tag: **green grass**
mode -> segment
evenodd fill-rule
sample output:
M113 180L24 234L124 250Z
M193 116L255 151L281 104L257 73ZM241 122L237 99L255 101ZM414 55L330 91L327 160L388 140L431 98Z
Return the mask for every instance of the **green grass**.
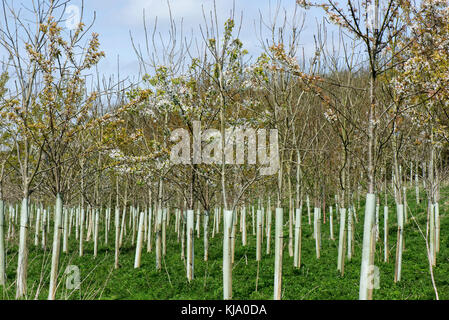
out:
M93 259L93 241L86 242L84 256L78 257L78 244L74 238L74 228L70 245L70 255L61 253L59 285L57 295L59 299L222 299L222 233L210 238L209 261L203 262L203 238L195 238L195 278L190 284L187 280L184 262L180 258L181 244L177 242L174 230L174 215L167 232L167 252L160 272L155 271L155 252L147 253L145 244L142 253L142 264L140 269L133 269L135 249L131 244L129 232L120 253L120 269L114 270L113 229L110 233L109 245L105 247L103 230L101 230L98 257ZM301 269L293 268L293 258L288 255L288 235L287 212L285 218L282 299L357 299L358 295L361 255L363 205L357 210L358 220L355 237L355 252L351 261L346 260L344 277L337 272L338 223L334 223L335 242L329 239L329 223L322 224L322 240L321 257L317 260L315 256L315 243L312 237L313 224L308 226L307 212L303 213L303 233ZM435 294L432 286L424 239L411 218L412 213L424 233L426 228L425 201L417 207L414 201L414 193L410 190L408 221L405 228L405 250L403 254L402 277L400 282L394 283L394 261L396 238L396 214L390 198L390 259L389 263L383 263L383 202L380 209L380 239L377 243L375 265L380 269L380 288L373 293L373 299L435 299ZM241 234L237 233L235 260L233 270L233 299L273 299L274 261L274 230L271 244L272 252L269 256L265 254L266 242L264 237L262 261L259 266L259 277L256 291L256 279L258 264L255 260L255 238L248 218L248 244L244 248L241 244ZM28 277L28 299L34 299L36 295L40 299L47 299L51 252L50 244L45 252L33 246L34 232L31 232ZM449 299L449 232L449 220L447 216L448 203L443 200L449 189L443 189L440 204L441 226L441 244L434 273L440 299ZM15 289L14 283L17 259L17 237L7 244L7 271L8 285L0 291L0 297L4 299L14 299ZM81 290L67 290L64 272L67 265L77 265L81 272Z

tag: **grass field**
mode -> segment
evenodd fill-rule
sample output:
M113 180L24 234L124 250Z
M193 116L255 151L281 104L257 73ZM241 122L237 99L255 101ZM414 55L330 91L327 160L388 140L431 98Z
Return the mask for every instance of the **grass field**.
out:
M100 226L98 258L93 258L93 241L85 242L84 257L78 257L78 245L72 232L68 254L61 253L59 282L57 299L222 299L222 232L209 239L209 261L203 262L203 237L195 238L195 279L189 284L187 280L184 262L181 258L181 246L174 231L174 218L172 217L167 233L167 252L160 272L155 271L155 252L146 253L146 244L142 251L142 263L140 269L133 269L135 249L131 244L130 231L120 252L120 268L114 271L114 236L111 223L109 245L105 247L103 230ZM363 205L357 211L358 220L355 237L355 252L351 261L346 260L343 278L337 270L338 223L334 223L335 242L329 239L329 223L322 224L322 239L321 258L317 260L315 254L315 242L312 236L313 221L309 226L307 219L307 212L303 212L303 233L301 269L293 268L293 258L288 255L288 222L285 217L282 298L287 299L358 299L361 254ZM435 295L430 276L424 238L418 230L417 223L425 236L426 228L425 201L416 207L413 194L410 190L409 201L408 222L405 228L405 250L403 254L402 277L400 282L394 283L394 262L396 238L396 215L390 198L390 262L383 263L383 202L380 209L380 236L377 244L375 263L380 272L380 288L373 293L373 299L434 299ZM237 232L235 260L233 267L233 299L273 299L274 258L274 230L270 255L265 254L266 242L264 237L262 260L259 265L256 261L255 237L249 223L248 228L248 243L245 247L241 245L241 234ZM51 241L45 251L33 245L34 232L29 237L30 244L28 278L28 299L47 299L51 257ZM441 244L434 273L440 299L449 299L449 232L449 220L447 216L447 202L440 202L441 227ZM7 242L7 286L0 290L2 299L14 299L17 256L17 231L13 242ZM82 281L80 290L67 290L64 272L68 265L79 266ZM441 193L442 200L449 189L445 188ZM416 216L416 224L411 218Z

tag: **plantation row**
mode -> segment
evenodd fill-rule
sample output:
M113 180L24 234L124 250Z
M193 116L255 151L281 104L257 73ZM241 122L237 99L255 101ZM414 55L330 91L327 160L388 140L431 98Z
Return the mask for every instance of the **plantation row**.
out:
M356 249L356 230L361 228L362 214L359 201L348 209L330 205L322 208L312 208L308 196L303 206L294 210L273 209L269 197L265 203L258 198L257 205L247 205L229 212L215 206L212 214L199 207L195 210L178 209L174 206L160 207L151 201L152 206L121 206L97 208L79 206L61 208L62 201L58 201L56 206L45 207L41 204L29 203L29 221L20 221L19 204L9 206L0 201L0 239L6 239L6 249L17 245L17 234L25 238L28 246L36 248L38 254L45 254L48 248L52 248L50 279L40 279L49 284L48 299L55 299L58 286L64 291L63 275L59 269L61 254L66 256L75 253L81 257L85 255L84 248L87 243L93 243L92 257L100 260L98 246L114 249L114 270L120 267L120 253L126 238L130 243L134 259L134 269L141 267L142 255L155 252L155 269L160 272L167 252L167 239L175 239L179 257L184 263L185 275L189 283L195 279L195 260L209 261L209 240L219 237L218 251L222 254L221 264L224 299L232 299L232 271L234 267L236 246L248 247L248 235L253 237L252 249L257 262L256 289L259 276L259 263L265 257L271 256L274 242L274 269L273 299L282 299L282 287L283 255L287 250L296 270L301 268L303 229L312 230L311 238L314 244L315 257L319 263L323 242L337 242L338 255L333 258L335 264L325 266L330 269L336 268L343 278L345 271L345 261L351 261ZM389 208L386 201L381 213L379 200L375 212L373 243L379 253L377 259L389 264L392 249L396 248L394 283L401 281L402 253L405 246L404 231L411 221L425 222L424 217L415 221L415 216L423 216L417 206L412 210L397 205L395 210L398 217L399 224L389 222ZM431 207L428 229L426 248L421 244L419 251L427 251L431 268L435 266L440 248L440 224L439 205L435 202ZM6 256L5 243L0 240L0 255L2 259L2 284L6 287L11 280L6 278ZM370 273L370 289L376 289L377 276L374 269ZM389 243L390 227L397 228L396 243ZM25 281L24 297L32 297L27 288L37 280ZM203 252L195 252L195 241L201 241ZM413 188L417 197L412 204L419 204L419 188ZM69 289L81 290L78 283ZM289 233L290 220L293 227L293 233ZM46 266L42 265L41 276L45 273ZM22 263L27 263L27 257L23 258ZM376 263L372 254L372 266ZM35 293L38 298L41 289Z

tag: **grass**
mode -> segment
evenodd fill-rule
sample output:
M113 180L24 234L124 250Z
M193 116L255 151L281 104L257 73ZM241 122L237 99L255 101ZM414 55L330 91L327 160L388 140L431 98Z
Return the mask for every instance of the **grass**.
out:
M78 245L72 232L68 254L61 253L59 283L57 295L59 299L222 299L222 232L209 240L209 261L203 262L203 238L195 238L194 280L189 283L186 278L185 262L181 260L181 246L174 231L174 219L172 215L167 234L167 252L160 272L155 270L155 252L147 253L145 244L142 251L142 263L139 269L133 269L135 249L131 244L130 231L120 252L120 268L114 271L114 234L111 226L109 245L105 247L103 230L100 231L98 257L93 258L93 241L85 242L84 257L78 257ZM288 223L285 217L282 299L357 299L360 273L363 215L363 205L357 210L358 219L355 236L355 251L351 262L346 259L344 277L337 272L338 222L334 216L334 229L335 241L329 240L329 223L322 224L322 240L321 257L317 260L315 254L315 242L312 237L313 223L308 225L307 212L303 213L303 231L301 269L293 268L293 258L288 255ZM390 262L383 263L383 202L380 209L380 236L377 244L375 263L380 272L380 288L373 293L373 299L435 299L435 294L432 286L424 239L417 227L417 222L425 234L426 226L425 202L415 205L414 194L411 190L409 194L408 222L405 227L405 250L403 254L402 275L400 282L394 283L394 260L397 228L395 211L390 198L390 228L389 232ZM244 248L241 244L241 233L237 233L233 279L233 299L273 299L274 261L274 226L270 255L265 254L266 242L264 237L262 260L260 264L256 291L256 279L258 264L256 260L255 238L252 234L251 219L248 219L248 243ZM51 241L45 251L40 247L34 247L34 231L31 231L28 276L28 299L47 299L48 292L51 252ZM440 251L437 257L437 266L433 269L440 299L449 299L449 232L449 220L447 216L448 202L440 201L441 229ZM7 286L0 289L0 298L14 300L17 257L17 231L16 238L7 243ZM82 281L80 290L67 289L65 270L68 265L79 266ZM442 198L449 192L447 188L442 190ZM412 215L416 217L416 223L411 219Z

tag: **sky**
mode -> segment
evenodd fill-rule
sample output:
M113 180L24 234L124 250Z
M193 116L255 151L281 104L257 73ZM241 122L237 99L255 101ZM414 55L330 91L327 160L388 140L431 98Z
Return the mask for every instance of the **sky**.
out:
M167 39L167 32L169 28L170 15L167 0L84 0L84 21L90 21L96 13L96 20L92 30L100 34L101 49L106 52L106 57L99 66L99 70L105 74L117 74L117 56L120 61L120 75L132 77L138 75L139 69L138 61L131 42L131 34L135 43L145 47L145 39L143 17L143 10L145 10L146 22L150 30L157 18L158 24L158 30L162 35L162 39ZM260 54L261 50L260 42L257 35L261 13L265 20L273 19L277 6L286 12L291 21L296 4L294 0L234 0L216 0L217 14L219 22L219 26L223 26L235 3L236 20L242 16L242 26L240 34L240 38L251 56L256 57ZM182 20L183 33L201 41L202 37L199 25L204 25L203 9L207 17L213 8L214 0L169 0L170 6L174 20L179 25ZM300 43L304 46L305 54L312 54L314 50L313 34L316 29L316 19L322 19L321 13L317 9L307 12ZM301 21L305 10L297 7L297 20ZM71 1L75 5L81 6L81 1ZM284 16L282 12L277 20L281 21Z
M87 25L96 16L95 22L91 30L99 33L100 37L101 50L105 52L106 56L98 66L99 73L107 77L118 73L118 56L120 63L120 78L138 79L139 73L139 64L131 42L131 34L136 44L145 47L145 38L143 18L144 9L147 25L151 29L157 16L158 26L157 30L161 33L161 38L167 40L167 33L169 29L170 14L167 0L84 0L83 20ZM243 16L240 38L251 56L256 57L262 52L258 33L260 14L266 22L273 21L277 6L281 10L277 20L283 21L284 9L290 22L297 7L296 20L301 22L304 17L304 27L301 34L300 43L307 57L314 53L314 42L313 37L316 32L316 23L324 18L320 9L305 10L296 5L294 0L215 0L220 28L230 15L231 8L235 5L236 19ZM203 12L208 16L213 8L214 0L168 0L174 20L179 26L181 21L185 35L203 41L199 25L204 25ZM82 0L70 0L71 8L67 8L65 17L69 19L74 14L73 8L78 10L82 8ZM32 0L13 0L14 6L30 7ZM268 35L267 31L264 27L264 36ZM66 26L70 26L70 20Z

